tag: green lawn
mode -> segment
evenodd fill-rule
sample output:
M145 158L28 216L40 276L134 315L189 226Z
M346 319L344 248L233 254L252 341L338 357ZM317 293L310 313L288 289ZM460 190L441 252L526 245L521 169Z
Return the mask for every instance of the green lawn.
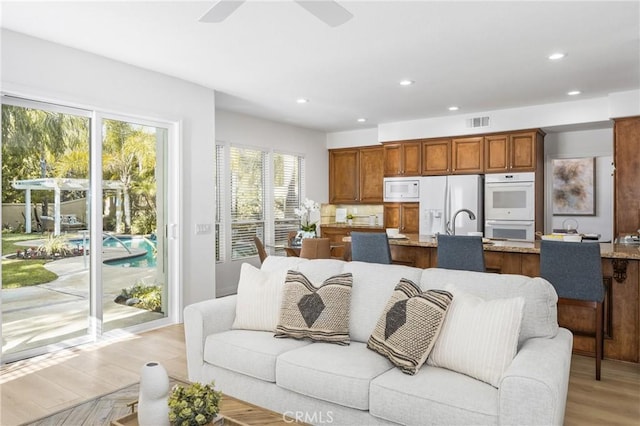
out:
M46 283L56 279L57 275L44 268L45 260L24 260L2 259L2 289L16 288ZM7 233L2 233L2 254L5 255L16 253L17 249L24 250L26 246L18 246L14 244L17 242L42 238L39 234Z

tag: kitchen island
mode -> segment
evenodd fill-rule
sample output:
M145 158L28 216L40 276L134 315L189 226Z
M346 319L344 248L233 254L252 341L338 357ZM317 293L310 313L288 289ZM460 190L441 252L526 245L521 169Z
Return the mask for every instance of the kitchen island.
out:
M640 363L640 246L634 245L588 242L582 244L601 244L603 280L605 288L604 312L605 320L605 358ZM487 272L518 274L534 277L539 276L539 265L540 241L532 242L490 240L484 246ZM437 267L437 241L433 236L407 235L406 239L391 239L390 244L393 262L422 268ZM558 308L559 323L570 327L575 330L592 331L595 320L593 312L584 308L564 306ZM580 354L593 355L595 351L594 339L581 336L574 336L574 352Z

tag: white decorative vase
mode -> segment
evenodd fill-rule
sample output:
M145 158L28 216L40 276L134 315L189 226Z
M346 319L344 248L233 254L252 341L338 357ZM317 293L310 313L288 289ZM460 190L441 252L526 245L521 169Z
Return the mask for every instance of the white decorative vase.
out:
M163 366L157 362L148 362L142 368L139 392L138 409L138 424L141 426L169 426L169 409L168 404L169 384L169 380L167 372Z

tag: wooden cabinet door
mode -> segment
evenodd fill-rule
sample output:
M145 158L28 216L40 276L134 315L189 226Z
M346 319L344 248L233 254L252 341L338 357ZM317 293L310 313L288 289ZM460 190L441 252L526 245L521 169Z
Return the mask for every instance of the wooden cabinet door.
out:
M329 238L331 244L344 245L343 247L336 247L332 249L331 253L332 257L342 257L344 256L346 244L343 242L343 238L350 234L350 228L338 227L329 227L321 226L321 238Z
M381 145L380 147L366 148L360 149L360 176L359 201L363 203L381 203L383 200L383 184L384 150Z
M518 172L535 171L536 167L537 153L537 132L528 132L530 133L511 134L509 137L509 166L510 171Z
M406 142L402 144L402 176L417 176L421 175L421 164L422 160L421 155L421 142Z
M398 228L400 233L419 233L419 203L384 203L384 216L385 228Z
M448 175L451 171L451 139L443 139L441 140L434 140L424 141L422 144L422 175Z
M419 203L402 203L401 208L401 219L400 232L414 234L419 232Z
M452 139L452 168L453 174L468 174L483 173L484 163L483 137L470 137L464 138Z
M329 203L346 203L357 202L359 198L359 149L339 149L329 151L330 158L329 159Z
M614 238L622 235L637 234L640 227L640 116L615 120L614 129L614 162L615 166L614 179Z
M509 135L505 134L499 135L486 136L484 141L485 161L484 171L488 173L494 173L507 172L509 169Z
M383 211L384 217L384 224L385 228L400 228L400 221L401 219L400 214L401 212L400 203L384 203Z
M399 143L395 144L388 144L384 145L384 176L392 177L393 176L401 176L402 166L402 145Z

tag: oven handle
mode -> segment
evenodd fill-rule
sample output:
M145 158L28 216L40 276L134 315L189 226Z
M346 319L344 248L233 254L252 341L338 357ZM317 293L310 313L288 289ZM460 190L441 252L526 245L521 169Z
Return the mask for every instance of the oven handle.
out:
M510 226L508 225L517 226L534 226L535 222L533 221L516 221L496 220L486 220L486 225L505 225Z
M534 186L534 182L489 182L484 184L487 185L485 186L492 188L499 187L497 188L511 189L509 190L516 188L530 188Z

